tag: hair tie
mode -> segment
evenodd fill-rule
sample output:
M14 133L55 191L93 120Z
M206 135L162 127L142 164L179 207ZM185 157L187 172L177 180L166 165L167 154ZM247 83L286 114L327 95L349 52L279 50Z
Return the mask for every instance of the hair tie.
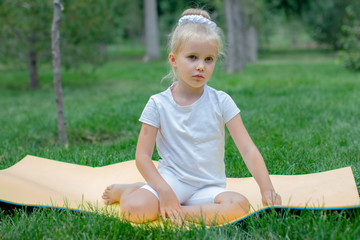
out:
M178 26L180 26L186 23L200 23L208 25L212 28L216 28L216 23L200 15L186 15L182 17L181 17L178 22Z

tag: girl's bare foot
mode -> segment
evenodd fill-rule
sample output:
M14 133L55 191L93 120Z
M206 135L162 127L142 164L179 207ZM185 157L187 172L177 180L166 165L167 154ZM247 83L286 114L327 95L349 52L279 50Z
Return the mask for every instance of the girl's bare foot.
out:
M108 205L118 202L120 202L120 200L123 195L124 194L128 194L138 189L144 185L144 183L143 183L137 182L139 183L129 184L113 184L107 187L104 192L102 196L103 200L104 198L104 203Z

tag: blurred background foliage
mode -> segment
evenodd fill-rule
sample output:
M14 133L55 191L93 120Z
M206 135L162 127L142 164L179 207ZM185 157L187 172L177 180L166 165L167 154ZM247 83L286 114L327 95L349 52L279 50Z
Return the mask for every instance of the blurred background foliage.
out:
M259 51L283 48L331 48L335 50L341 50L341 59L346 67L359 69L359 18L360 0L256 0L253 8L242 10L250 16L258 31ZM79 1L62 0L63 8L61 24L61 40L62 62L63 66L69 68L77 68L79 64L88 63L95 65L103 63L108 57L107 47L116 44L128 44L133 47L144 44L144 7L143 0L115 0L99 1L95 0ZM50 33L53 9L51 0L0 0L0 68L26 68L30 63L30 51L38 62L50 62L51 54ZM210 11L215 22L226 31L224 0L158 0L157 2L161 47L166 48L167 37L183 10L189 7L200 7Z
M356 9L347 6L346 11L346 21L342 27L342 34L341 41L342 51L340 51L340 60L344 63L346 67L356 70L360 70L360 18L355 14L360 12L360 8Z

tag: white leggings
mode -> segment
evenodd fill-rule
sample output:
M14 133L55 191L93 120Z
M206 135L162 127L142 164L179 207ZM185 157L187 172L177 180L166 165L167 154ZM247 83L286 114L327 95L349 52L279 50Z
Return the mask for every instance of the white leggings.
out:
M214 185L208 185L201 188L195 187L183 182L179 181L176 177L169 174L165 174L161 174L164 179L170 186L176 195L181 205L186 206L196 205L200 205L208 203L213 203L217 195L223 192L231 191L220 186ZM154 189L149 185L147 184L141 187L148 190L151 192L159 199L159 196L155 189Z

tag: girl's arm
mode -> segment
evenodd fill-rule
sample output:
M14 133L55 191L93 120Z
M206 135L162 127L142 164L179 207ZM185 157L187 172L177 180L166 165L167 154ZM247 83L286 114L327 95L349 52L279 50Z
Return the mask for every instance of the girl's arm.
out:
M152 157L158 128L152 126L147 124L143 123L140 132L137 145L135 157L136 159L136 165L138 169L146 181L150 186L156 190L159 195L160 213L164 221L167 215L173 221L180 221L182 216L182 212L180 204L175 194L171 188L161 176L152 161Z
M262 200L265 205L281 205L281 197L277 194L275 192L274 188L270 179L269 174L264 161L260 153L250 137L245 127L239 114L238 114L226 124L229 131L247 167L252 175L255 179L259 186L262 196Z

